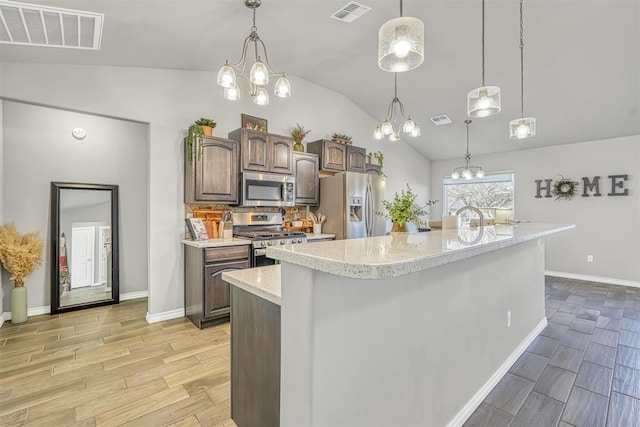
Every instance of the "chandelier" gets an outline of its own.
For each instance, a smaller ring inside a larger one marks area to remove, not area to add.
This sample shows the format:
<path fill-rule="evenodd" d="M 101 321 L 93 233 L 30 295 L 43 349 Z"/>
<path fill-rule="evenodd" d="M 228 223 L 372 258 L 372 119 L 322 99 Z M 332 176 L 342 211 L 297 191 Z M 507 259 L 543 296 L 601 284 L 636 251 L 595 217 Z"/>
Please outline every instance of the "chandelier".
<path fill-rule="evenodd" d="M 469 125 L 472 121 L 470 119 L 465 120 L 467 136 L 467 149 L 465 157 L 465 162 L 464 166 L 456 167 L 453 171 L 451 175 L 451 179 L 458 179 L 461 177 L 465 179 L 469 180 L 475 177 L 480 179 L 484 177 L 484 173 L 483 169 L 479 166 L 474 166 L 470 164 L 471 156 L 469 150 Z"/>
<path fill-rule="evenodd" d="M 424 59 L 424 25 L 422 21 L 416 18 L 403 16 L 403 2 L 400 0 L 400 17 L 392 19 L 383 24 L 379 31 L 378 38 L 378 65 L 382 70 L 390 72 L 402 72 L 411 70 L 421 65 Z"/>
<path fill-rule="evenodd" d="M 520 0 L 520 46 L 521 78 L 521 118 L 510 121 L 509 126 L 509 135 L 511 139 L 524 139 L 536 136 L 536 119 L 532 117 L 524 118 L 524 90 L 523 53 L 524 46 L 523 39 L 523 0 Z"/>
<path fill-rule="evenodd" d="M 467 108 L 469 117 L 488 117 L 501 111 L 501 91 L 499 87 L 495 86 L 485 86 L 485 0 L 482 0 L 482 86 L 469 92 L 467 98 Z"/>
<path fill-rule="evenodd" d="M 400 131 L 413 137 L 416 137 L 420 135 L 420 127 L 414 122 L 410 116 L 405 116 L 404 107 L 397 94 L 397 73 L 394 73 L 394 96 L 388 108 L 388 112 L 386 117 L 382 124 L 377 124 L 372 136 L 376 140 L 382 140 L 384 136 L 388 136 L 390 141 L 394 142 L 400 140 Z M 396 110 L 397 105 L 400 115 L 404 120 L 400 128 L 394 127 Z"/>
<path fill-rule="evenodd" d="M 239 77 L 249 83 L 249 95 L 253 98 L 253 102 L 258 105 L 269 105 L 269 93 L 266 87 L 269 83 L 270 77 L 281 76 L 276 80 L 274 91 L 275 95 L 281 98 L 291 97 L 291 85 L 284 73 L 277 73 L 273 71 L 269 63 L 265 45 L 257 33 L 256 18 L 256 9 L 261 5 L 261 0 L 245 0 L 245 5 L 253 11 L 253 23 L 249 36 L 245 39 L 240 60 L 236 63 L 231 63 L 227 60 L 220 69 L 217 76 L 217 84 L 224 88 L 224 98 L 231 100 L 240 100 L 240 92 L 237 81 Z M 247 57 L 252 45 L 255 61 L 247 73 Z"/>

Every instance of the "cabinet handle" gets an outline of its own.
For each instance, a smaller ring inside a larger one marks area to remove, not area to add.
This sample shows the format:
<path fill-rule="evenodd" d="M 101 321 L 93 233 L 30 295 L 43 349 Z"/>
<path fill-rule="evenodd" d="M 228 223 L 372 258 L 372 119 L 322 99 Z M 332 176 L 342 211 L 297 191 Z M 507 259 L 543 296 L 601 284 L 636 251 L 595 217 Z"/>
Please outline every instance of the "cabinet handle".
<path fill-rule="evenodd" d="M 238 267 L 236 268 L 228 268 L 221 270 L 214 272 L 216 273 L 211 274 L 211 277 L 215 277 L 220 275 L 225 272 L 229 271 L 240 270 L 247 268 L 249 267 Z"/>

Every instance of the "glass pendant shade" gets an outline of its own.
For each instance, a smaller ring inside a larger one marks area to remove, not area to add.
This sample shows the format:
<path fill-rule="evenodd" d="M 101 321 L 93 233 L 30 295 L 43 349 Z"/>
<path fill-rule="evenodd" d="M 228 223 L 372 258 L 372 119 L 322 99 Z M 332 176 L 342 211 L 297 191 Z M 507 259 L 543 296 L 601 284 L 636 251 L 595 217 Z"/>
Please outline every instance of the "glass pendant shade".
<path fill-rule="evenodd" d="M 389 137 L 389 139 L 392 143 L 393 142 L 399 141 L 400 138 L 398 133 L 394 131 Z"/>
<path fill-rule="evenodd" d="M 239 100 L 240 98 L 240 93 L 239 89 L 237 85 L 234 86 L 230 88 L 224 88 L 224 98 L 228 100 Z"/>
<path fill-rule="evenodd" d="M 256 94 L 253 99 L 253 101 L 255 104 L 264 106 L 269 104 L 269 95 L 267 90 L 263 87 L 259 87 Z"/>
<path fill-rule="evenodd" d="M 378 65 L 382 70 L 390 72 L 402 72 L 411 70 L 421 65 L 424 59 L 424 25 L 422 21 L 416 18 L 410 17 L 400 17 L 388 21 L 380 28 L 378 36 Z"/>
<path fill-rule="evenodd" d="M 415 126 L 411 134 L 412 137 L 416 137 L 420 136 L 420 129 L 418 125 L 416 123 Z"/>
<path fill-rule="evenodd" d="M 230 88 L 236 86 L 236 76 L 235 72 L 231 66 L 226 64 L 221 67 L 218 73 L 217 78 L 217 84 L 224 88 Z"/>
<path fill-rule="evenodd" d="M 451 178 L 454 179 L 459 179 L 460 177 L 459 173 L 458 172 L 458 171 L 453 170 L 455 171 L 451 174 Z"/>
<path fill-rule="evenodd" d="M 384 136 L 382 132 L 381 128 L 378 124 L 375 129 L 373 133 L 373 136 L 374 140 L 382 140 Z"/>
<path fill-rule="evenodd" d="M 510 121 L 509 126 L 509 137 L 512 139 L 524 139 L 534 137 L 536 134 L 536 118 L 521 118 Z"/>
<path fill-rule="evenodd" d="M 393 125 L 392 125 L 390 121 L 387 120 L 383 122 L 381 129 L 383 135 L 390 135 L 394 133 Z"/>
<path fill-rule="evenodd" d="M 250 81 L 252 84 L 259 85 L 263 86 L 268 84 L 269 80 L 269 73 L 267 68 L 265 64 L 259 60 L 252 65 L 249 76 L 250 76 Z"/>
<path fill-rule="evenodd" d="M 410 134 L 412 134 L 415 129 L 416 125 L 414 121 L 409 117 L 404 122 L 402 128 L 402 132 Z"/>
<path fill-rule="evenodd" d="M 281 98 L 291 97 L 291 86 L 287 78 L 283 74 L 283 76 L 279 78 L 276 82 L 274 91 L 275 95 Z"/>
<path fill-rule="evenodd" d="M 493 86 L 484 86 L 472 90 L 468 94 L 468 100 L 467 105 L 469 117 L 488 117 L 501 111 L 501 91 L 499 87 Z"/>
<path fill-rule="evenodd" d="M 476 171 L 476 178 L 480 179 L 483 178 L 484 178 L 484 173 L 482 169 L 480 169 Z"/>

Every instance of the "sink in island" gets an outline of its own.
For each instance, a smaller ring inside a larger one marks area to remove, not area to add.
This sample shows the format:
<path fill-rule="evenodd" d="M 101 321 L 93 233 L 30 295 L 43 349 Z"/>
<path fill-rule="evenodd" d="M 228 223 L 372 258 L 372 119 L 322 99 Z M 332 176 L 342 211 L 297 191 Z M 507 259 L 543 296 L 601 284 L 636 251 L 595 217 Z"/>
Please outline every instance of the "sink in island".
<path fill-rule="evenodd" d="M 510 226 L 495 226 L 324 242 L 311 245 L 291 245 L 267 249 L 267 256 L 280 260 L 282 265 L 224 273 L 223 278 L 232 284 L 232 349 L 232 417 L 239 427 L 261 419 L 283 426 L 394 425 L 461 426 L 546 324 L 544 308 L 544 237 L 574 228 L 570 225 L 533 223 Z"/>

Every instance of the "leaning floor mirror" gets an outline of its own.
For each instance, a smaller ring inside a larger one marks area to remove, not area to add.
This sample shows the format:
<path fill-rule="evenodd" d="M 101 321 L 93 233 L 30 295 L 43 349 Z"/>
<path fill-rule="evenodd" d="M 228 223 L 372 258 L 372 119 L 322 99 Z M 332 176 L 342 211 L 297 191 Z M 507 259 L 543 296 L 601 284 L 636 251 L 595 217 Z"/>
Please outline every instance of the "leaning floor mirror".
<path fill-rule="evenodd" d="M 86 308 L 119 303 L 118 212 L 118 185 L 111 185 L 51 182 L 51 221 L 50 225 L 51 259 L 51 314 Z"/>

